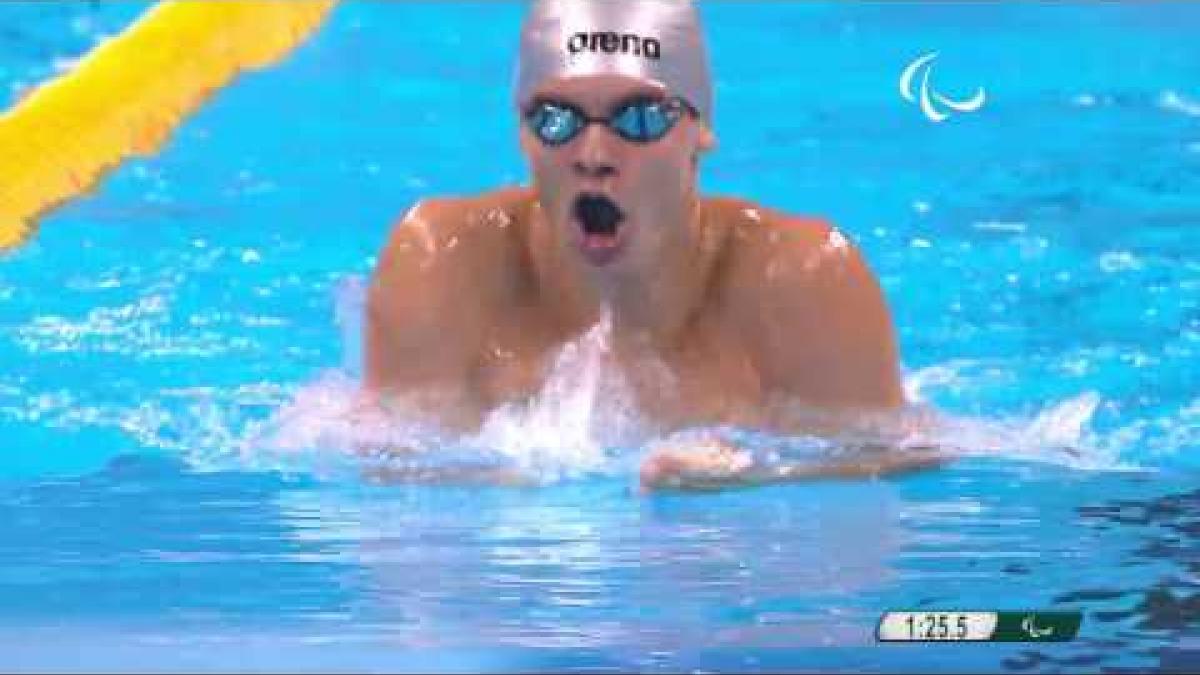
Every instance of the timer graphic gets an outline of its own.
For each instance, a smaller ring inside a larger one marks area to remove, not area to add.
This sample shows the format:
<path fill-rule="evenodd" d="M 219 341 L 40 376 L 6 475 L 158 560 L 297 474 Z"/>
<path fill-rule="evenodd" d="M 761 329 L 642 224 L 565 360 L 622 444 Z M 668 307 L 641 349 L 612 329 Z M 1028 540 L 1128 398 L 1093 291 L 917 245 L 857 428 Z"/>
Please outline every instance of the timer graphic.
<path fill-rule="evenodd" d="M 1072 640 L 1077 634 L 1083 618 L 1081 612 L 1048 611 L 1034 610 L 1022 611 L 924 610 L 918 611 L 903 610 L 885 612 L 877 628 L 877 640 L 884 642 L 959 642 L 966 641 L 1015 642 L 1058 642 Z"/>

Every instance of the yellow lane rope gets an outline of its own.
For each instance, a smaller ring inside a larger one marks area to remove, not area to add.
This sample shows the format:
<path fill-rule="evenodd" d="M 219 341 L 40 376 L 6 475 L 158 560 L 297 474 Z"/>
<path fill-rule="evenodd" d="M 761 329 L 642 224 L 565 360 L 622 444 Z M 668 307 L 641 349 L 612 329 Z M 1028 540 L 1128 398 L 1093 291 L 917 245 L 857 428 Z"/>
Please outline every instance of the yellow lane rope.
<path fill-rule="evenodd" d="M 244 70 L 264 67 L 282 58 L 318 27 L 337 0 L 168 0 L 152 7 L 121 34 L 97 46 L 69 72 L 36 88 L 0 117 L 0 252 L 18 245 L 32 235 L 36 219 L 46 211 L 92 188 L 103 175 L 131 156 L 154 153 L 187 115 Z"/>

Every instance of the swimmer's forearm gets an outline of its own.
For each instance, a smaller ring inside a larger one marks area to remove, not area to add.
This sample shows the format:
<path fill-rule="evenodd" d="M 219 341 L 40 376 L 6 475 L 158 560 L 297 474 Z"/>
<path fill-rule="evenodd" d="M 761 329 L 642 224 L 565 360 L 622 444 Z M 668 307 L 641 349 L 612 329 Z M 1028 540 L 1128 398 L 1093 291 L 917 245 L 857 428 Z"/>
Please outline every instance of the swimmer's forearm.
<path fill-rule="evenodd" d="M 364 470 L 364 477 L 371 482 L 379 484 L 424 484 L 470 486 L 496 486 L 521 487 L 535 485 L 536 481 L 531 475 L 511 467 L 448 467 L 428 466 L 422 467 L 388 466 L 384 465 Z"/>
<path fill-rule="evenodd" d="M 695 448 L 671 448 L 656 450 L 641 465 L 640 480 L 642 489 L 711 490 L 758 486 L 807 480 L 873 478 L 935 468 L 950 461 L 950 455 L 933 448 L 884 450 L 877 456 L 835 460 L 822 463 L 777 461 L 765 464 L 756 460 L 751 452 L 723 442 L 718 445 Z"/>

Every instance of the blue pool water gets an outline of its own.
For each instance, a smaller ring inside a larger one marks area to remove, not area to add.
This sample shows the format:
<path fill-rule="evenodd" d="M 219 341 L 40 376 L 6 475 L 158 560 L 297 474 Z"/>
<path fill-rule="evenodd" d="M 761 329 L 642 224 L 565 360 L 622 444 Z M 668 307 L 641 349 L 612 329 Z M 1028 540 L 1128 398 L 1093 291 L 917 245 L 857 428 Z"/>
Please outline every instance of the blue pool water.
<path fill-rule="evenodd" d="M 334 317 L 347 282 L 368 274 L 392 221 L 422 195 L 468 193 L 525 179 L 507 92 L 520 3 L 347 3 L 283 65 L 243 78 L 187 121 L 160 155 L 126 164 L 90 196 L 47 216 L 35 241 L 0 260 L 0 663 L 7 670 L 586 670 L 1073 671 L 1194 670 L 1200 662 L 1200 368 L 1200 41 L 1200 6 L 1192 3 L 703 3 L 716 77 L 718 149 L 705 165 L 704 188 L 836 220 L 879 273 L 897 324 L 909 394 L 948 416 L 936 439 L 972 450 L 952 467 L 897 479 L 778 486 L 705 495 L 636 494 L 627 464 L 602 462 L 610 412 L 580 407 L 568 385 L 555 415 L 507 412 L 479 439 L 544 471 L 546 485 L 532 489 L 371 485 L 344 454 L 359 432 L 345 415 L 355 380 L 353 307 Z M 144 4 L 0 2 L 0 103 L 51 74 L 136 17 Z M 905 645 L 874 642 L 880 612 L 900 608 L 1083 610 L 1081 638 L 1064 644 Z M 938 49 L 937 87 L 957 98 L 986 87 L 984 108 L 934 125 L 900 97 L 896 81 L 907 62 Z"/>

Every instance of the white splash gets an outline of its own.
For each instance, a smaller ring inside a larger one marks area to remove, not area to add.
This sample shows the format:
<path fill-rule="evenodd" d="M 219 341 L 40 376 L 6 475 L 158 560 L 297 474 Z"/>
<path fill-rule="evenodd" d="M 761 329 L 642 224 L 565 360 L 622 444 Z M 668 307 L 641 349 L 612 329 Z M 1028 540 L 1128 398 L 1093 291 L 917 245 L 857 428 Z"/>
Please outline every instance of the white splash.
<path fill-rule="evenodd" d="M 1050 463 L 1082 470 L 1129 470 L 1142 468 L 1121 457 L 1129 444 L 1112 435 L 1101 434 L 1092 429 L 1092 419 L 1103 400 L 1097 392 L 1085 391 L 1075 396 L 1047 405 L 1031 417 L 1020 415 L 981 417 L 936 412 L 911 442 L 952 449 L 965 456 L 1002 458 Z M 919 404 L 930 398 L 935 390 L 978 391 L 987 384 L 966 372 L 978 364 L 966 360 L 938 364 L 919 370 L 905 377 L 905 390 L 910 399 Z M 996 374 L 988 375 L 985 370 L 984 377 L 996 378 Z"/>
<path fill-rule="evenodd" d="M 628 474 L 645 449 L 656 443 L 657 432 L 638 411 L 632 387 L 613 357 L 611 312 L 604 312 L 596 325 L 558 350 L 547 369 L 544 386 L 527 400 L 504 405 L 487 415 L 479 433 L 462 436 L 444 431 L 426 411 L 439 410 L 438 391 L 420 392 L 392 401 L 386 414 L 364 402 L 359 379 L 364 280 L 350 276 L 336 290 L 336 320 L 342 331 L 344 369 L 329 371 L 300 387 L 243 387 L 231 393 L 215 389 L 160 392 L 162 402 L 145 401 L 134 409 L 104 411 L 104 422 L 83 415 L 81 401 L 37 401 L 23 407 L 54 426 L 66 422 L 91 426 L 117 426 L 143 444 L 179 452 L 189 463 L 201 470 L 241 469 L 294 471 L 323 477 L 343 471 L 354 477 L 373 456 L 363 449 L 406 448 L 405 462 L 422 462 L 430 466 L 499 462 L 545 483 L 590 475 Z M 1121 453 L 1153 443 L 1166 455 L 1195 442 L 1200 402 L 1164 419 L 1100 435 L 1090 427 L 1103 399 L 1092 391 L 1050 404 L 1032 415 L 972 416 L 943 414 L 934 407 L 939 398 L 975 400 L 981 392 L 1023 385 L 1003 362 L 958 359 L 915 370 L 904 377 L 905 394 L 925 415 L 903 443 L 957 449 L 967 456 L 1042 462 L 1089 470 L 1128 469 Z M 808 454 L 826 452 L 836 443 L 829 439 L 750 435 L 738 438 L 753 445 L 785 447 Z M 661 386 L 673 386 L 663 364 L 647 363 L 635 375 L 659 379 Z M 63 410 L 71 410 L 71 420 L 61 419 Z"/>
<path fill-rule="evenodd" d="M 605 311 L 599 323 L 558 350 L 541 389 L 527 400 L 505 404 L 488 413 L 478 433 L 463 436 L 441 429 L 432 412 L 454 404 L 431 389 L 389 399 L 386 413 L 365 401 L 357 378 L 342 371 L 331 371 L 298 390 L 290 402 L 278 408 L 268 421 L 248 427 L 237 447 L 242 465 L 287 470 L 309 464 L 313 471 L 327 476 L 363 461 L 407 468 L 419 465 L 433 468 L 467 464 L 510 467 L 539 482 L 551 482 L 591 474 L 620 472 L 650 435 L 636 411 L 635 398 L 621 370 L 613 363 L 611 346 L 612 316 Z M 356 304 L 362 287 L 350 279 L 338 291 L 340 324 L 348 344 L 357 344 L 361 306 Z M 347 347 L 347 362 L 357 359 Z"/>
<path fill-rule="evenodd" d="M 1082 93 L 1075 96 L 1071 99 L 1071 103 L 1080 107 L 1091 107 L 1097 104 L 1097 100 L 1096 96 L 1090 93 Z"/>
<path fill-rule="evenodd" d="M 636 411 L 635 398 L 622 372 L 613 364 L 611 351 L 612 315 L 606 310 L 597 324 L 577 339 L 567 343 L 558 352 L 542 389 L 528 401 L 504 405 L 489 414 L 472 444 L 493 449 L 514 461 L 519 466 L 553 478 L 613 470 L 609 461 L 616 449 L 624 445 L 636 445 L 644 436 L 644 427 Z"/>
<path fill-rule="evenodd" d="M 998 221 L 991 220 L 987 221 L 977 221 L 972 223 L 972 227 L 978 230 L 1021 234 L 1027 231 L 1027 223 L 1018 221 Z"/>
<path fill-rule="evenodd" d="M 1143 265 L 1142 261 L 1128 251 L 1108 251 L 1100 255 L 1097 260 L 1098 265 L 1105 273 L 1115 273 L 1125 271 L 1135 271 L 1141 269 Z"/>
<path fill-rule="evenodd" d="M 849 243 L 845 236 L 836 228 L 831 228 L 828 233 L 825 245 L 827 249 L 841 254 L 845 254 L 849 252 Z"/>
<path fill-rule="evenodd" d="M 1158 103 L 1160 107 L 1166 110 L 1182 113 L 1189 116 L 1200 117 L 1200 102 L 1187 98 L 1172 90 L 1167 90 L 1162 93 L 1158 99 Z"/>
<path fill-rule="evenodd" d="M 305 471 L 326 476 L 356 460 L 361 468 L 361 449 L 403 447 L 411 451 L 399 463 L 425 463 L 433 468 L 462 462 L 513 467 L 539 482 L 548 483 L 591 475 L 628 475 L 646 449 L 663 440 L 637 411 L 630 385 L 611 359 L 611 318 L 607 314 L 601 322 L 557 352 L 542 389 L 526 401 L 504 405 L 488 414 L 480 431 L 464 437 L 448 434 L 420 410 L 437 410 L 429 395 L 395 402 L 386 417 L 360 405 L 359 382 L 343 373 L 332 372 L 303 387 L 265 423 L 249 425 L 238 439 L 226 434 L 203 444 L 211 450 L 218 444 L 239 449 L 241 467 Z M 956 397 L 1000 386 L 1020 386 L 1006 368 L 963 359 L 922 368 L 904 378 L 905 392 L 914 405 L 903 417 L 901 447 L 936 446 L 964 456 L 1047 463 L 1083 470 L 1126 470 L 1140 468 L 1122 459 L 1122 452 L 1147 435 L 1141 427 L 1103 435 L 1090 426 L 1103 399 L 1091 391 L 1048 405 L 1033 415 L 973 416 L 943 413 L 925 401 L 947 392 Z M 754 447 L 788 448 L 788 454 L 814 458 L 839 451 L 838 439 L 784 436 L 716 427 L 696 430 L 703 435 L 713 430 Z M 896 438 L 890 425 L 880 438 Z M 667 440 L 686 438 L 685 432 L 668 435 Z M 210 438 L 214 424 L 204 423 Z M 205 466 L 218 465 L 206 456 Z"/>

